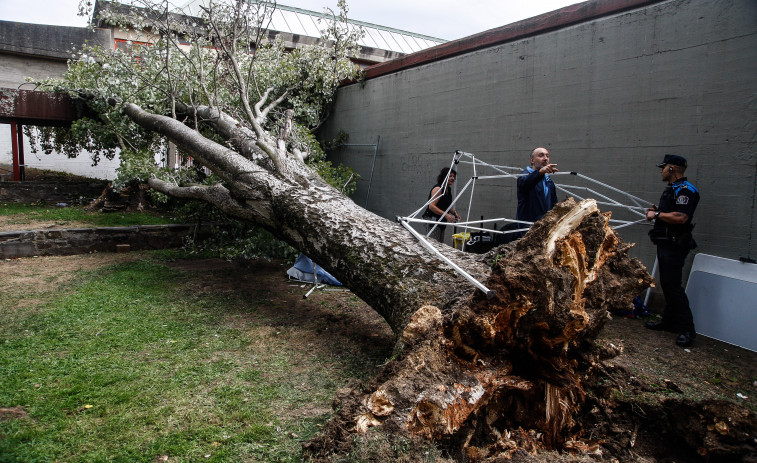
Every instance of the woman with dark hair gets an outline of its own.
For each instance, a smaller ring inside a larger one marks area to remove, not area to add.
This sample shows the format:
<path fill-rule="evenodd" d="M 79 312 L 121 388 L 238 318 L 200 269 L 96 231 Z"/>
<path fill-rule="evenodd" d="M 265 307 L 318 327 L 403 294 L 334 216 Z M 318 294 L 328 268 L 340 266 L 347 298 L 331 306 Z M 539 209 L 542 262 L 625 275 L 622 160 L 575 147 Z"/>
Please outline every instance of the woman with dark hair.
<path fill-rule="evenodd" d="M 450 207 L 453 199 L 451 187 L 455 180 L 456 176 L 456 171 L 445 166 L 440 172 L 437 178 L 437 182 L 430 192 L 428 197 L 431 201 L 423 215 L 424 219 L 442 222 L 454 223 L 461 219 L 454 207 Z M 429 236 L 440 242 L 444 242 L 444 230 L 446 227 L 442 225 L 427 224 L 427 232 L 436 227 Z M 446 178 L 447 179 L 445 189 L 441 190 Z M 449 178 L 447 178 L 449 172 Z"/>

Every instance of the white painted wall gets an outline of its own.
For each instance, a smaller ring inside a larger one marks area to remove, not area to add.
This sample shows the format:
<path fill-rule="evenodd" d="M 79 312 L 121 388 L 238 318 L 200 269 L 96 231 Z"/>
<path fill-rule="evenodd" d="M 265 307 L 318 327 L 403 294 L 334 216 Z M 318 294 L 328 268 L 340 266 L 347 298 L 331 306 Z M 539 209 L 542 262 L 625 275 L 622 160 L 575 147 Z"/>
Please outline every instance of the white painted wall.
<path fill-rule="evenodd" d="M 24 157 L 25 165 L 32 168 L 69 173 L 98 179 L 111 180 L 115 178 L 117 168 L 120 162 L 117 155 L 113 160 L 101 159 L 97 166 L 92 166 L 92 160 L 89 153 L 83 151 L 77 158 L 69 159 L 64 154 L 56 153 L 46 154 L 42 152 L 32 153 L 28 138 L 24 137 Z M 0 124 L 0 165 L 12 165 L 13 157 L 12 147 L 11 124 Z"/>

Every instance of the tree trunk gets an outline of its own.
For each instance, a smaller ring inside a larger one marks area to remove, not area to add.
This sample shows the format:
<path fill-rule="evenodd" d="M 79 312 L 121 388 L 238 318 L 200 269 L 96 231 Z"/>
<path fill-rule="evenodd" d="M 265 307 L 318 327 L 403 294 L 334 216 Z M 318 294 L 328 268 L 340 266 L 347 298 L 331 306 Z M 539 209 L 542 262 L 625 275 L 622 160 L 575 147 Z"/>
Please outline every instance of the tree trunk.
<path fill-rule="evenodd" d="M 205 118 L 236 150 L 213 143 L 173 119 L 147 113 L 127 103 L 125 112 L 140 125 L 162 133 L 221 177 L 224 185 L 179 187 L 153 178 L 149 185 L 170 195 L 207 200 L 230 214 L 256 223 L 314 259 L 384 317 L 398 337 L 396 356 L 372 384 L 340 398 L 340 409 L 322 434 L 306 446 L 310 455 L 318 459 L 349 448 L 353 436 L 383 428 L 395 435 L 439 441 L 456 457 L 480 460 L 511 454 L 521 449 L 561 448 L 582 439 L 574 418 L 584 398 L 580 375 L 592 366 L 590 341 L 608 318 L 608 311 L 627 307 L 653 281 L 641 264 L 627 255 L 628 248 L 608 225 L 609 215 L 601 214 L 592 199 L 577 203 L 570 199 L 558 204 L 520 240 L 482 256 L 464 253 L 436 243 L 435 247 L 496 293 L 491 299 L 424 248 L 400 225 L 379 217 L 362 208 L 323 181 L 293 155 L 269 161 L 264 157 L 276 143 L 260 148 L 261 140 L 222 115 Z"/>
<path fill-rule="evenodd" d="M 216 120 L 216 128 L 231 140 L 240 152 L 250 151 L 250 155 L 246 158 L 227 148 L 214 144 L 179 122 L 169 118 L 148 113 L 135 105 L 126 105 L 127 114 L 140 124 L 167 136 L 202 164 L 210 167 L 225 180 L 225 185 L 181 187 L 155 179 L 149 181 L 150 186 L 172 196 L 207 200 L 229 214 L 249 221 L 265 228 L 275 236 L 304 253 L 338 279 L 386 319 L 395 334 L 402 331 L 410 315 L 420 306 L 429 303 L 442 306 L 473 289 L 467 281 L 423 247 L 401 226 L 367 211 L 324 181 L 296 158 L 284 157 L 279 160 L 281 168 L 272 172 L 261 167 L 250 159 L 259 155 L 249 143 L 250 135 L 232 121 Z M 436 245 L 439 250 L 456 261 L 457 265 L 481 280 L 488 276 L 490 268 L 474 256 L 443 245 Z M 202 115 L 212 120 L 210 113 Z"/>

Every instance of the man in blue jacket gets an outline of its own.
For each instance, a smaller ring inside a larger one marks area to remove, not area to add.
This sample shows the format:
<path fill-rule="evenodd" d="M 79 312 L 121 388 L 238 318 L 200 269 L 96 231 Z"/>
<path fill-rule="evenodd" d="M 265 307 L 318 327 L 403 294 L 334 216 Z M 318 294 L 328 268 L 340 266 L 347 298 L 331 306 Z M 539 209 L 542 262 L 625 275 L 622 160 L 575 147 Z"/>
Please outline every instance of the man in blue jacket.
<path fill-rule="evenodd" d="M 518 201 L 516 219 L 531 222 L 535 222 L 544 216 L 557 202 L 557 198 L 555 186 L 548 174 L 558 172 L 557 164 L 551 164 L 548 149 L 540 147 L 533 150 L 530 156 L 530 166 L 523 170 L 517 181 L 517 195 Z"/>

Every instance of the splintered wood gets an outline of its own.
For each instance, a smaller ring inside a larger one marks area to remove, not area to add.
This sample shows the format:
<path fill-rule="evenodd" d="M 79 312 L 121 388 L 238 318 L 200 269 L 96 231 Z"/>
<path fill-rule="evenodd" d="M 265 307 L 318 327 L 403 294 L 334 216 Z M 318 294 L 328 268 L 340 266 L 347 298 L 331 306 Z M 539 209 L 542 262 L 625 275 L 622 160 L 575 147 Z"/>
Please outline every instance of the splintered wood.
<path fill-rule="evenodd" d="M 608 318 L 608 311 L 631 306 L 633 298 L 653 282 L 641 263 L 626 254 L 630 246 L 623 243 L 609 225 L 609 214 L 601 214 L 592 200 L 579 202 L 568 200 L 559 204 L 516 243 L 499 248 L 488 256 L 494 268 L 485 285 L 497 292 L 492 300 L 477 292 L 445 309 L 426 304 L 415 312 L 399 338 L 397 358 L 390 362 L 361 399 L 342 409 L 330 424 L 350 422 L 353 432 L 364 433 L 381 426 L 413 436 L 456 444 L 459 448 L 450 450 L 474 461 L 507 455 L 519 449 L 592 448 L 594 444 L 583 442 L 575 416 L 585 397 L 580 374 L 588 367 L 584 350 Z"/>

